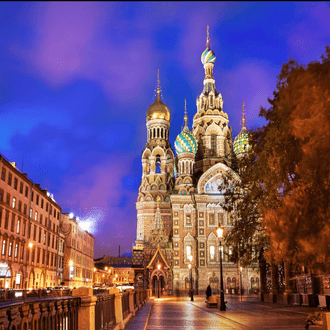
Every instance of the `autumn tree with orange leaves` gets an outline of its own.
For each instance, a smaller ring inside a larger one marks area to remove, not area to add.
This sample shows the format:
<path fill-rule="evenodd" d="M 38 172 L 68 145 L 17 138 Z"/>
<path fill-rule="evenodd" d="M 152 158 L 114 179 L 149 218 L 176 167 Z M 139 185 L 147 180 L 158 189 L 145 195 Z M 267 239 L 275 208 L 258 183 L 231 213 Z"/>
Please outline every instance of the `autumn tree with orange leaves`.
<path fill-rule="evenodd" d="M 283 66 L 278 78 L 277 89 L 274 93 L 274 98 L 268 100 L 271 106 L 267 109 L 261 108 L 259 116 L 264 117 L 267 122 L 265 126 L 250 132 L 251 150 L 239 164 L 242 181 L 234 190 L 227 190 L 225 203 L 228 210 L 233 209 L 238 219 L 235 224 L 233 230 L 227 237 L 227 243 L 237 246 L 237 254 L 242 262 L 248 263 L 264 257 L 270 262 L 281 263 L 284 259 L 297 266 L 305 266 L 311 271 L 330 271 L 330 125 L 330 48 L 326 46 L 326 55 L 322 55 L 320 61 L 314 61 L 305 66 L 291 60 Z"/>

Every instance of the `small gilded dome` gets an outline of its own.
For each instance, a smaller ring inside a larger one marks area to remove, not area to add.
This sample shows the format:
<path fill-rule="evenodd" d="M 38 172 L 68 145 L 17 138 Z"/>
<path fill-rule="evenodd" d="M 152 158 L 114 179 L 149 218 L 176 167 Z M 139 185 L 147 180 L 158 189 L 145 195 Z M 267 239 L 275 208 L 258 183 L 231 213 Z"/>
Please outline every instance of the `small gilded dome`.
<path fill-rule="evenodd" d="M 161 101 L 160 97 L 159 93 L 160 94 L 159 90 L 157 90 L 157 97 L 155 102 L 149 106 L 149 107 L 146 114 L 146 119 L 147 121 L 155 119 L 163 119 L 169 121 L 170 121 L 170 111 L 168 107 Z"/>
<path fill-rule="evenodd" d="M 188 152 L 196 154 L 197 150 L 197 143 L 195 138 L 190 132 L 187 126 L 185 126 L 181 133 L 178 135 L 176 139 L 174 144 L 177 154 L 183 153 L 184 152 Z"/>
<path fill-rule="evenodd" d="M 249 150 L 250 148 L 248 136 L 248 133 L 245 127 L 243 127 L 240 133 L 236 136 L 234 140 L 233 147 L 235 154 L 238 155 L 243 153 Z"/>
<path fill-rule="evenodd" d="M 203 65 L 207 64 L 208 63 L 214 63 L 216 58 L 215 54 L 208 46 L 205 51 L 202 53 L 201 57 L 201 61 Z"/>

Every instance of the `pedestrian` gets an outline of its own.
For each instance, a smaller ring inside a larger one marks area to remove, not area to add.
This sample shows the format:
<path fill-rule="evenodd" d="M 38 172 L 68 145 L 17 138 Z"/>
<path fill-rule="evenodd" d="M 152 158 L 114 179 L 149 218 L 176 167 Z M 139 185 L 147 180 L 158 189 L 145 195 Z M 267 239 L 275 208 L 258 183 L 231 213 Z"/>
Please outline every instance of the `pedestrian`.
<path fill-rule="evenodd" d="M 212 291 L 210 286 L 209 284 L 206 290 L 206 299 L 207 301 L 212 294 Z"/>

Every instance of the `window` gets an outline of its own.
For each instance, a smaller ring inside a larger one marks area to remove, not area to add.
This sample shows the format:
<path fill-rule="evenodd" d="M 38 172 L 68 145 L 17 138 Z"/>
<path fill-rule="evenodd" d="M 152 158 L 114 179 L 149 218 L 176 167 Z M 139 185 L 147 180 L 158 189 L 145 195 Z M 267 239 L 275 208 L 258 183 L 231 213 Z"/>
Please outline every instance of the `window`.
<path fill-rule="evenodd" d="M 4 182 L 5 180 L 6 172 L 5 168 L 2 168 L 1 178 Z"/>
<path fill-rule="evenodd" d="M 2 246 L 2 255 L 5 255 L 6 247 L 6 241 L 4 238 Z"/>
<path fill-rule="evenodd" d="M 37 263 L 41 262 L 40 261 L 40 248 L 38 248 L 37 253 Z"/>
<path fill-rule="evenodd" d="M 19 201 L 18 206 L 18 211 L 21 212 L 22 207 L 22 203 L 23 202 Z"/>
<path fill-rule="evenodd" d="M 10 172 L 8 175 L 8 185 L 12 186 L 11 185 L 12 181 L 12 175 Z"/>
<path fill-rule="evenodd" d="M 23 191 L 23 184 L 21 181 L 20 186 L 20 192 L 22 195 Z"/>
<path fill-rule="evenodd" d="M 191 225 L 191 216 L 192 215 L 188 214 L 186 216 L 186 225 Z"/>
<path fill-rule="evenodd" d="M 15 248 L 14 257 L 17 258 L 18 256 L 18 243 L 15 244 Z"/>
<path fill-rule="evenodd" d="M 16 204 L 16 198 L 13 197 L 12 204 L 12 208 L 15 208 Z"/>
<path fill-rule="evenodd" d="M 48 213 L 48 203 L 46 203 L 46 210 Z"/>
<path fill-rule="evenodd" d="M 156 168 L 155 173 L 161 173 L 161 164 L 160 155 L 158 155 L 160 154 L 156 155 L 156 163 L 155 161 Z"/>
<path fill-rule="evenodd" d="M 37 227 L 35 224 L 34 229 L 33 240 L 37 241 L 36 240 L 36 237 Z"/>
<path fill-rule="evenodd" d="M 2 221 L 2 212 L 0 209 L 0 227 L 1 229 Z"/>
<path fill-rule="evenodd" d="M 54 209 L 54 216 L 56 219 L 56 209 Z"/>
<path fill-rule="evenodd" d="M 38 214 L 36 210 L 35 213 L 35 221 L 37 221 Z"/>
<path fill-rule="evenodd" d="M 36 195 L 36 204 L 39 205 L 39 195 Z"/>
<path fill-rule="evenodd" d="M 29 218 L 30 217 L 31 219 L 33 211 L 31 207 L 30 210 Z"/>
<path fill-rule="evenodd" d="M 17 178 L 14 178 L 14 189 L 17 190 L 18 182 Z"/>
<path fill-rule="evenodd" d="M 14 232 L 15 220 L 15 216 L 13 213 L 12 215 L 11 230 L 13 232 Z"/>
<path fill-rule="evenodd" d="M 28 205 L 24 204 L 23 212 L 25 216 L 27 212 L 27 206 Z"/>
<path fill-rule="evenodd" d="M 41 208 L 43 208 L 44 201 L 45 200 L 41 199 Z"/>
<path fill-rule="evenodd" d="M 54 248 L 54 238 L 55 238 L 53 234 L 52 236 L 52 248 Z"/>
<path fill-rule="evenodd" d="M 26 222 L 25 220 L 23 223 L 23 228 L 22 235 L 25 236 Z"/>
<path fill-rule="evenodd" d="M 38 242 L 41 243 L 41 239 L 42 231 L 41 227 L 39 227 L 39 237 Z"/>
<path fill-rule="evenodd" d="M 192 251 L 191 252 L 191 247 L 192 246 L 188 245 L 186 247 L 187 258 L 190 256 Z"/>
<path fill-rule="evenodd" d="M 4 192 L 1 188 L 0 193 L 0 200 L 2 203 L 3 200 L 3 196 Z"/>
<path fill-rule="evenodd" d="M 31 200 L 33 203 L 34 196 L 34 192 L 32 190 L 31 195 Z"/>
<path fill-rule="evenodd" d="M 43 243 L 45 246 L 46 242 L 46 232 L 44 229 L 44 234 Z"/>
<path fill-rule="evenodd" d="M 10 242 L 9 245 L 9 249 L 8 256 L 11 257 L 12 253 L 12 242 Z"/>
<path fill-rule="evenodd" d="M 42 224 L 43 218 L 42 214 L 40 214 L 40 224 Z"/>
<path fill-rule="evenodd" d="M 24 247 L 22 244 L 21 249 L 21 259 L 23 259 L 24 255 Z"/>
<path fill-rule="evenodd" d="M 10 203 L 10 195 L 11 194 L 7 193 L 6 202 L 7 205 L 11 204 Z"/>
<path fill-rule="evenodd" d="M 211 213 L 209 215 L 209 225 L 212 226 L 213 225 L 214 227 L 215 223 L 214 215 L 215 214 Z"/>
<path fill-rule="evenodd" d="M 18 235 L 20 231 L 20 220 L 18 220 L 17 225 L 17 230 L 16 231 Z"/>
<path fill-rule="evenodd" d="M 210 248 L 210 260 L 213 261 L 215 260 L 215 246 L 211 245 Z"/>
<path fill-rule="evenodd" d="M 25 187 L 25 197 L 28 197 L 28 187 Z"/>

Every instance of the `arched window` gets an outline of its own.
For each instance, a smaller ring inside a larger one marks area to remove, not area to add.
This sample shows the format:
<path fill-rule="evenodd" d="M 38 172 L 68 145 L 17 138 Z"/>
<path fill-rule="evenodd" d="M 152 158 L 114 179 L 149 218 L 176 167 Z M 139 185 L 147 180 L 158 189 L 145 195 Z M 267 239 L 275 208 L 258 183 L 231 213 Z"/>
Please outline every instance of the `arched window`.
<path fill-rule="evenodd" d="M 160 155 L 158 155 L 160 154 L 156 155 L 156 159 L 155 166 L 156 164 L 156 169 L 155 173 L 161 173 L 161 164 Z"/>

